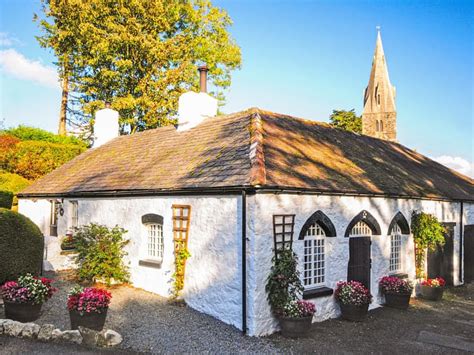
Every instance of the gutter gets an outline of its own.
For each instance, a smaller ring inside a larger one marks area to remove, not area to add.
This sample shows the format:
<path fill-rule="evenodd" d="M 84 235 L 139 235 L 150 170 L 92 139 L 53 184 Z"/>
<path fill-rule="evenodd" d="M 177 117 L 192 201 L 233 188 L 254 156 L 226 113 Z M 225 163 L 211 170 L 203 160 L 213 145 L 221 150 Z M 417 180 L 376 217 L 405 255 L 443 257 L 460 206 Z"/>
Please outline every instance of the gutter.
<path fill-rule="evenodd" d="M 242 238 L 241 243 L 242 251 L 241 249 L 242 259 L 242 334 L 245 335 L 247 334 L 247 257 L 246 259 L 247 251 L 247 243 L 246 228 L 247 224 L 246 207 L 247 202 L 246 195 L 246 190 L 242 190 L 241 194 L 242 208 L 242 231 L 241 236 Z"/>
<path fill-rule="evenodd" d="M 464 284 L 463 269 L 464 265 L 463 248 L 464 241 L 463 228 L 463 214 L 464 210 L 463 201 L 461 201 L 460 204 L 460 232 L 459 230 L 460 236 L 460 240 L 459 261 L 459 280 L 461 284 Z"/>

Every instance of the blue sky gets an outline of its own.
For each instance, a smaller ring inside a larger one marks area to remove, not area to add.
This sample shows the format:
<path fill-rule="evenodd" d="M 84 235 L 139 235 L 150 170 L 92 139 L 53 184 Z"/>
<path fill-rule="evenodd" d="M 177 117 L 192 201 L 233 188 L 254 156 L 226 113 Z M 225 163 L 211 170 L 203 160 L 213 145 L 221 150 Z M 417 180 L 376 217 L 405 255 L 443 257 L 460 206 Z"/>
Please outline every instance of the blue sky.
<path fill-rule="evenodd" d="M 473 32 L 472 24 L 474 1 L 325 1 L 215 0 L 214 4 L 227 10 L 234 22 L 231 32 L 243 51 L 243 68 L 235 73 L 223 112 L 233 112 L 253 106 L 325 122 L 333 109 L 354 109 L 361 114 L 363 93 L 368 80 L 375 43 L 377 25 L 381 26 L 384 47 L 392 84 L 397 87 L 398 138 L 401 143 L 431 157 L 440 158 L 446 164 L 472 175 L 473 149 Z M 56 131 L 60 92 L 54 81 L 54 57 L 47 50 L 40 48 L 34 37 L 39 31 L 32 21 L 33 13 L 39 10 L 40 0 L 1 0 L 0 47 L 0 117 L 8 127 L 24 123 Z"/>

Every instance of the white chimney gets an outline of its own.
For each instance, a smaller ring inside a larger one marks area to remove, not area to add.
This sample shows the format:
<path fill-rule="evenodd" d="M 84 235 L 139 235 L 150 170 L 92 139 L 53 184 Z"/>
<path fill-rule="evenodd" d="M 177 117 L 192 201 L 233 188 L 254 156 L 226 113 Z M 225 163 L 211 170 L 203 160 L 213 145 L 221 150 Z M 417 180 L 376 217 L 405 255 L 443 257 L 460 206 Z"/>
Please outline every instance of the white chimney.
<path fill-rule="evenodd" d="M 178 116 L 178 131 L 182 131 L 187 130 L 196 126 L 206 118 L 215 116 L 217 114 L 218 106 L 218 101 L 214 98 L 207 94 L 207 67 L 203 66 L 199 67 L 200 75 L 200 85 L 201 93 L 187 92 L 181 95 L 179 99 Z"/>
<path fill-rule="evenodd" d="M 93 147 L 95 148 L 100 146 L 119 136 L 119 114 L 116 110 L 110 109 L 110 104 L 106 102 L 106 108 L 103 109 L 96 112 L 95 118 L 94 129 L 94 135 L 95 137 Z"/>

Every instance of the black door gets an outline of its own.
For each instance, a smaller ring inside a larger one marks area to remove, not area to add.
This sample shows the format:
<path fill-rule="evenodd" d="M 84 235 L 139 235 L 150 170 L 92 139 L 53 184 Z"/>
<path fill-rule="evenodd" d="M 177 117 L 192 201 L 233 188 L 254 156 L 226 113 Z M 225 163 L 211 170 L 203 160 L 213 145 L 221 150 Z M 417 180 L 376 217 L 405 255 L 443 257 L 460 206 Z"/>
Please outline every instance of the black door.
<path fill-rule="evenodd" d="M 453 244 L 455 223 L 442 223 L 446 229 L 445 239 L 445 243 L 442 247 L 438 247 L 435 251 L 428 251 L 428 278 L 432 278 L 441 277 L 446 280 L 447 285 L 453 285 L 454 268 L 453 267 L 453 258 L 454 246 Z"/>
<path fill-rule="evenodd" d="M 371 237 L 349 237 L 349 252 L 348 275 L 347 280 L 349 281 L 353 280 L 358 281 L 365 285 L 370 290 L 370 280 L 371 258 Z"/>
<path fill-rule="evenodd" d="M 474 225 L 466 225 L 464 228 L 464 279 L 466 283 L 474 281 Z"/>

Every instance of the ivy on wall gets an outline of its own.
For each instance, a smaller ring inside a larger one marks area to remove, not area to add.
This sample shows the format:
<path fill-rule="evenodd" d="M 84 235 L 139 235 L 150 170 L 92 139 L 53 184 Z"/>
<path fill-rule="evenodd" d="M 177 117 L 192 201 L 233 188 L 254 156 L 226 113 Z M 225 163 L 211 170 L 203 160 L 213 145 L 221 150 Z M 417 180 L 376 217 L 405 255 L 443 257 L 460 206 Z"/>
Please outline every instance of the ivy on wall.
<path fill-rule="evenodd" d="M 173 234 L 174 242 L 175 264 L 175 271 L 172 276 L 173 280 L 173 295 L 176 299 L 180 294 L 184 287 L 186 261 L 191 256 L 187 248 L 190 220 L 191 206 L 187 205 L 172 205 L 173 213 Z"/>

